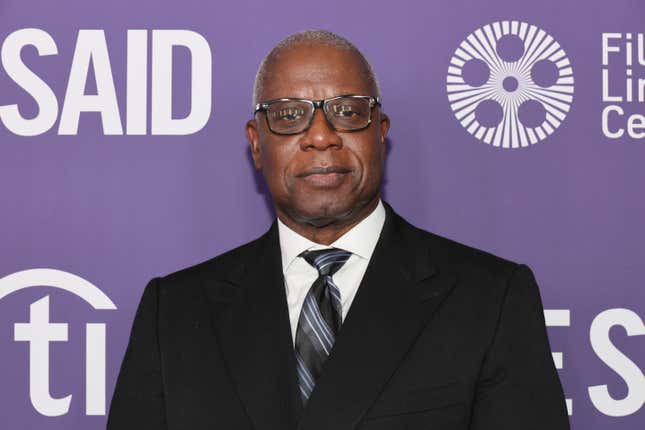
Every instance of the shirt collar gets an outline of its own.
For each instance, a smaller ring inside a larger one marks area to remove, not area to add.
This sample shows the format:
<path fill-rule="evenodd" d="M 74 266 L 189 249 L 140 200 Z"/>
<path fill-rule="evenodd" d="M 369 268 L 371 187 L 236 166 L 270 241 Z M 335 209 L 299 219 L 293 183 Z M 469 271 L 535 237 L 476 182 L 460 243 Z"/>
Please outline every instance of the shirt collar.
<path fill-rule="evenodd" d="M 385 220 L 386 213 L 380 198 L 377 207 L 365 218 L 353 227 L 334 242 L 328 246 L 316 243 L 297 233 L 284 224 L 279 218 L 277 219 L 281 252 L 283 272 L 285 273 L 293 262 L 303 251 L 311 249 L 323 249 L 333 247 L 339 248 L 350 252 L 364 259 L 370 259 L 379 237 Z"/>

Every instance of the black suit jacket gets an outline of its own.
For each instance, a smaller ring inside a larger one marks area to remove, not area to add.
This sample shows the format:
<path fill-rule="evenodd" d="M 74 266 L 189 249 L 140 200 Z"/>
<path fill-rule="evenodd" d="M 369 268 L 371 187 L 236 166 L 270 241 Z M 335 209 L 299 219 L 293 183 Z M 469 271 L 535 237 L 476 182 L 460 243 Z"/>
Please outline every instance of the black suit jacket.
<path fill-rule="evenodd" d="M 551 356 L 538 289 L 530 269 L 413 227 L 386 205 L 386 221 L 366 273 L 307 406 L 303 409 L 299 396 L 276 222 L 258 239 L 198 265 L 150 282 L 145 290 L 135 318 L 130 339 L 111 404 L 108 430 L 150 429 L 187 430 L 346 430 L 425 429 L 458 430 L 564 430 L 569 428 L 563 393 Z"/>

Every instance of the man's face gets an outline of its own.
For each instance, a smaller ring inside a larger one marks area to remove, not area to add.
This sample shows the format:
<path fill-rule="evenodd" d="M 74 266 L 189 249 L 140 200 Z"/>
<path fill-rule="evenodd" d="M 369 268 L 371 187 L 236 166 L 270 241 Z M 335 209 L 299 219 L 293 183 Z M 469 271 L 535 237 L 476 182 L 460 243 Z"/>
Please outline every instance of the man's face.
<path fill-rule="evenodd" d="M 349 132 L 334 131 L 326 119 L 322 109 L 316 109 L 311 126 L 307 131 L 294 135 L 279 135 L 269 131 L 264 112 L 259 112 L 247 124 L 246 130 L 255 166 L 262 172 L 274 202 L 278 215 L 285 215 L 296 222 L 322 226 L 339 221 L 352 221 L 362 209 L 378 200 L 385 159 L 385 136 L 389 127 L 389 119 L 376 106 L 372 113 L 372 123 L 364 130 Z M 259 101 L 281 98 L 296 98 L 319 100 L 345 94 L 351 94 L 375 96 L 376 90 L 365 78 L 360 60 L 349 51 L 317 45 L 300 45 L 282 53 L 270 66 Z M 313 173 L 322 169 L 332 170 L 332 173 Z"/>

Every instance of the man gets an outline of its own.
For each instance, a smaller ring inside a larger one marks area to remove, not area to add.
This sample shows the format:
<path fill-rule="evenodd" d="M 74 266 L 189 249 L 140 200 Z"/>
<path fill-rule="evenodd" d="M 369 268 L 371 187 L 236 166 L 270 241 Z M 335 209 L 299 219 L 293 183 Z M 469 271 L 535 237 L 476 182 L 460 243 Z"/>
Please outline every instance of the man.
<path fill-rule="evenodd" d="M 389 119 L 381 110 L 379 90 L 372 69 L 357 49 L 346 40 L 326 31 L 307 31 L 290 36 L 273 49 L 259 67 L 254 94 L 255 115 L 245 126 L 253 161 L 265 178 L 278 218 L 262 237 L 206 262 L 150 282 L 140 304 L 110 410 L 108 429 L 266 429 L 322 429 L 561 430 L 569 428 L 563 394 L 550 353 L 538 288 L 529 268 L 453 242 L 411 226 L 380 199 Z"/>

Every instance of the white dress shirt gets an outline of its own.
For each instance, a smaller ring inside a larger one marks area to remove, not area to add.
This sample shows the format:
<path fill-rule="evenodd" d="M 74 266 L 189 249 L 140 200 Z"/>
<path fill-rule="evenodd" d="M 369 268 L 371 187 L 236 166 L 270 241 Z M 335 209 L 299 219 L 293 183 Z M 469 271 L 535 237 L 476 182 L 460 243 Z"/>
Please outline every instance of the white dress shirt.
<path fill-rule="evenodd" d="M 358 289 L 381 232 L 385 219 L 385 210 L 380 199 L 377 207 L 364 219 L 344 234 L 329 246 L 316 243 L 302 236 L 291 229 L 278 219 L 278 226 L 282 263 L 291 328 L 292 338 L 295 345 L 296 331 L 301 309 L 307 293 L 313 283 L 318 277 L 318 271 L 298 255 L 306 250 L 313 250 L 324 249 L 333 247 L 342 249 L 352 253 L 348 261 L 331 277 L 340 290 L 342 309 L 343 322 Z"/>

